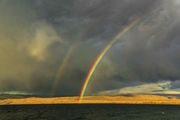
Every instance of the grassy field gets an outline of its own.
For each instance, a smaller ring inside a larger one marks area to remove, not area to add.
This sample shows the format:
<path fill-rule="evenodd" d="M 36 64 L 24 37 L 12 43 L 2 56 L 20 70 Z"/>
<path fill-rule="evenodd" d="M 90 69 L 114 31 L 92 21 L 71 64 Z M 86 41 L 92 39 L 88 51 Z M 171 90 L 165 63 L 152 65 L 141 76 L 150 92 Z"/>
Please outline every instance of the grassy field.
<path fill-rule="evenodd" d="M 136 105 L 130 104 L 126 105 L 120 104 L 71 104 L 64 104 L 42 105 L 38 104 L 40 105 L 10 105 L 0 106 L 0 120 L 180 120 L 180 106 L 176 105 Z"/>
<path fill-rule="evenodd" d="M 47 98 L 30 97 L 26 98 L 11 98 L 1 99 L 0 101 L 0 105 L 10 105 L 27 104 L 95 104 L 93 103 L 100 104 L 173 104 L 180 105 L 180 99 L 171 97 L 167 97 L 152 95 L 133 95 L 135 96 L 129 95 L 125 95 L 127 96 L 90 96 L 84 97 L 81 101 L 79 97 L 65 97 Z"/>

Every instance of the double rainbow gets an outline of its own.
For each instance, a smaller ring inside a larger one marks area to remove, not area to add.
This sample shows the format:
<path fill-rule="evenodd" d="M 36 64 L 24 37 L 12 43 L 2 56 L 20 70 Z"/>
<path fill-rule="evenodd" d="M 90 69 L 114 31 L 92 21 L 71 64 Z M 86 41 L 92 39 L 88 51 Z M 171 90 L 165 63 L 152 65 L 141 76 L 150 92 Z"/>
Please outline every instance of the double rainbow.
<path fill-rule="evenodd" d="M 80 102 L 82 101 L 87 89 L 89 83 L 99 64 L 108 52 L 112 47 L 119 39 L 121 37 L 127 32 L 135 26 L 140 20 L 141 19 L 137 18 L 135 19 L 127 25 L 124 29 L 119 32 L 118 33 L 118 34 L 113 37 L 107 45 L 106 47 L 105 45 L 105 49 L 104 47 L 101 52 L 98 54 L 87 75 L 84 81 L 85 81 L 82 88 L 80 95 L 79 103 Z"/>

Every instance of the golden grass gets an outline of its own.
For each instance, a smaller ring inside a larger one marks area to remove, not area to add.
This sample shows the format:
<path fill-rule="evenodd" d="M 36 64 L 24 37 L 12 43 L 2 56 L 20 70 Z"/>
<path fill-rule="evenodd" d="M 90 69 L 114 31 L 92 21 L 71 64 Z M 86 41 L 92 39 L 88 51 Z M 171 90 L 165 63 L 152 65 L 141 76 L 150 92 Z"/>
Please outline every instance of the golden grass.
<path fill-rule="evenodd" d="M 137 95 L 133 96 L 90 96 L 84 97 L 82 101 L 79 101 L 79 97 L 66 97 L 48 98 L 34 98 L 36 97 L 28 98 L 10 99 L 6 99 L 0 100 L 0 105 L 10 105 L 27 104 L 173 104 L 180 105 L 180 99 L 176 98 L 170 98 L 161 96 L 151 95 Z"/>

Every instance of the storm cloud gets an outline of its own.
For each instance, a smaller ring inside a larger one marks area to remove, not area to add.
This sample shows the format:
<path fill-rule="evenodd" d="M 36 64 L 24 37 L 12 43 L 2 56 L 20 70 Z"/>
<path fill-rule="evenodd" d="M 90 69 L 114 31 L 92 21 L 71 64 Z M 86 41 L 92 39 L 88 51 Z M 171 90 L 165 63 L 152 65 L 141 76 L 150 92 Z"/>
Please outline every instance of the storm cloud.
<path fill-rule="evenodd" d="M 178 83 L 180 76 L 180 66 L 179 62 L 180 56 L 178 52 L 180 48 L 179 34 L 180 26 L 180 17 L 179 13 L 180 9 L 180 2 L 177 0 L 155 0 L 151 1 L 139 0 L 75 0 L 56 0 L 52 1 L 46 0 L 0 0 L 0 76 L 0 92 L 17 91 L 24 93 L 31 93 L 39 95 L 52 95 L 52 88 L 55 95 L 79 95 L 82 86 L 85 78 L 93 62 L 98 54 L 116 34 L 129 24 L 134 18 L 139 18 L 140 22 L 131 30 L 126 33 L 113 47 L 98 67 L 89 85 L 87 94 L 91 95 L 101 91 L 109 90 L 144 84 L 144 83 L 151 84 L 162 82 L 170 81 L 173 88 L 179 86 L 174 86 L 174 82 Z"/>

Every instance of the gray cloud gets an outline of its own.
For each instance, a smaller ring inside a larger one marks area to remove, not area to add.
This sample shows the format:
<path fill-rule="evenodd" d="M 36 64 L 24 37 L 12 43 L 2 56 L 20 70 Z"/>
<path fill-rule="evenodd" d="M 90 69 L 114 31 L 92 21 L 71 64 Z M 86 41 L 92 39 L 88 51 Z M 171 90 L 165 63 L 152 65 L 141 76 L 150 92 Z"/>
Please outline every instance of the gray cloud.
<path fill-rule="evenodd" d="M 180 28 L 179 25 L 179 4 L 177 0 L 167 1 L 169 0 L 156 0 L 152 1 L 136 0 L 87 0 L 56 0 L 52 1 L 46 0 L 15 0 L 0 0 L 0 51 L 0 92 L 17 91 L 24 93 L 51 94 L 55 81 L 55 95 L 78 95 L 81 89 L 85 77 L 93 61 L 104 46 L 108 43 L 110 39 L 126 26 L 129 22 L 138 17 L 142 20 L 136 27 L 121 38 L 122 42 L 117 42 L 98 68 L 92 79 L 88 90 L 88 94 L 95 93 L 100 90 L 113 89 L 132 85 L 136 85 L 147 82 L 156 82 L 160 80 L 165 80 L 174 81 L 179 79 L 179 67 L 180 69 L 178 49 L 180 48 L 179 43 L 179 36 L 178 32 Z M 68 63 L 63 70 L 63 74 L 58 72 L 67 56 Z M 70 50 L 75 47 L 72 52 Z M 71 53 L 68 58 L 68 53 Z"/>
<path fill-rule="evenodd" d="M 129 94 L 153 94 L 163 92 L 169 89 L 170 85 L 170 82 L 166 81 L 167 82 L 162 82 L 154 83 L 144 84 L 136 86 L 126 87 L 120 89 L 105 91 L 100 92 L 96 95 L 114 95 Z"/>
<path fill-rule="evenodd" d="M 163 1 L 161 5 L 156 9 L 152 10 L 141 22 L 134 30 L 132 30 L 121 38 L 120 42 L 116 44 L 110 53 L 110 58 L 112 62 L 111 67 L 115 70 L 109 70 L 109 77 L 103 77 L 108 74 L 105 74 L 103 69 L 98 71 L 97 72 L 98 76 L 102 76 L 97 80 L 96 74 L 94 77 L 94 82 L 91 83 L 92 88 L 89 89 L 89 94 L 109 89 L 115 89 L 122 88 L 128 86 L 127 82 L 134 84 L 150 83 L 160 81 L 158 80 L 164 81 L 168 80 L 169 81 L 175 81 L 179 80 L 179 68 L 180 70 L 179 63 L 179 53 L 177 52 L 180 47 L 179 44 L 179 33 L 178 35 L 179 27 L 179 15 L 177 12 L 179 9 L 177 4 L 174 4 L 175 1 L 167 2 L 169 1 Z M 117 83 L 113 86 L 109 85 L 112 83 Z"/>

